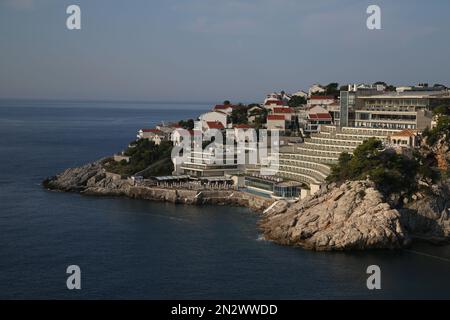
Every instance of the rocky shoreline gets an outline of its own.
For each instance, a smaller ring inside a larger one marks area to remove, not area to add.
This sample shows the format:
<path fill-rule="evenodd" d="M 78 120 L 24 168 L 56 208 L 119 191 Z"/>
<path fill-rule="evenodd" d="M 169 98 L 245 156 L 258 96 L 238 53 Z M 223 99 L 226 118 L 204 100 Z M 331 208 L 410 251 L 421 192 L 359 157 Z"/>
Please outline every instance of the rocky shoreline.
<path fill-rule="evenodd" d="M 271 205 L 275 200 L 235 190 L 202 190 L 174 189 L 162 188 L 154 186 L 147 186 L 137 185 L 129 179 L 121 179 L 120 176 L 106 172 L 102 165 L 102 160 L 100 160 L 80 167 L 71 168 L 54 177 L 45 180 L 43 184 L 47 189 L 69 192 L 75 192 L 87 195 L 104 196 L 120 196 L 138 199 L 169 202 L 178 204 L 199 205 L 218 205 L 241 206 L 246 207 L 254 211 L 261 212 Z"/>
<path fill-rule="evenodd" d="M 385 249 L 393 249 L 407 247 L 416 239 L 424 240 L 437 244 L 443 244 L 448 243 L 450 236 L 450 200 L 449 183 L 436 186 L 434 194 L 428 195 L 417 194 L 415 201 L 397 207 L 387 202 L 371 181 L 349 181 L 339 186 L 332 184 L 323 187 L 318 193 L 303 200 L 290 204 L 280 202 L 267 210 L 259 225 L 267 237 L 281 244 L 300 246 L 304 248 L 321 251 L 342 250 Z"/>
<path fill-rule="evenodd" d="M 122 196 L 131 198 L 194 205 L 216 205 L 243 206 L 261 213 L 259 225 L 266 239 L 285 245 L 291 245 L 319 251 L 329 251 L 402 248 L 410 245 L 414 239 L 423 239 L 436 243 L 446 243 L 450 238 L 450 180 L 435 186 L 431 195 L 418 194 L 414 196 L 415 200 L 399 207 L 387 202 L 371 181 L 350 181 L 340 185 L 332 184 L 323 186 L 319 192 L 302 200 L 291 203 L 283 200 L 278 201 L 235 190 L 184 190 L 135 185 L 130 179 L 122 179 L 116 175 L 106 172 L 100 160 L 81 167 L 68 169 L 55 177 L 46 180 L 42 183 L 47 189 L 101 196 Z"/>

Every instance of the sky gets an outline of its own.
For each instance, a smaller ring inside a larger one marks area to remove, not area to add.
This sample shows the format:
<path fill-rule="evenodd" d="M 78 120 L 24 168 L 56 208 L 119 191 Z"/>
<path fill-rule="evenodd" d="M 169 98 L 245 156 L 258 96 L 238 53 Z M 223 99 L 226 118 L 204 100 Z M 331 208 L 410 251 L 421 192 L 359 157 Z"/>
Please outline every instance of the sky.
<path fill-rule="evenodd" d="M 421 82 L 450 84 L 450 18 L 450 0 L 419 1 L 415 0 L 378 1 L 354 0 L 88 0 L 0 0 L 0 98 L 72 99 L 201 102 L 217 102 L 228 99 L 234 102 L 260 102 L 267 93 L 283 90 L 290 92 L 305 90 L 314 83 L 369 83 L 384 81 L 394 84 L 415 84 Z M 67 30 L 66 25 L 66 8 L 73 3 L 81 7 L 81 30 Z M 366 25 L 367 16 L 366 9 L 371 3 L 381 7 L 381 30 L 369 30 Z"/>

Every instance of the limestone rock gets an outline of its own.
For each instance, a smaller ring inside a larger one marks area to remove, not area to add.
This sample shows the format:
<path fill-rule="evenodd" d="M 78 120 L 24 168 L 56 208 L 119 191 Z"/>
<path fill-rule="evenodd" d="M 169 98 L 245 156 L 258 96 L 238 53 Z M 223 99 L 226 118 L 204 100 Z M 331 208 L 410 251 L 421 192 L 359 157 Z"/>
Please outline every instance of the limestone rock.
<path fill-rule="evenodd" d="M 283 206 L 277 211 L 275 205 L 273 210 L 266 212 L 260 224 L 266 238 L 271 239 L 282 244 L 293 245 L 298 245 L 308 249 L 321 250 L 341 250 L 379 248 L 399 248 L 409 243 L 409 239 L 400 222 L 400 213 L 387 204 L 371 182 L 365 181 L 346 182 L 339 187 L 323 188 L 314 195 L 294 203 L 287 209 Z"/>
<path fill-rule="evenodd" d="M 43 185 L 51 189 L 55 189 L 63 191 L 75 191 L 77 192 L 82 191 L 86 188 L 88 184 L 91 185 L 96 181 L 102 180 L 104 176 L 104 172 L 101 164 L 101 160 L 79 167 L 67 169 L 62 173 L 50 179 L 45 180 Z"/>
<path fill-rule="evenodd" d="M 445 180 L 431 187 L 430 192 L 427 196 L 422 195 L 413 202 L 409 203 L 399 210 L 401 214 L 401 220 L 407 231 L 414 237 L 441 243 L 448 242 L 450 235 L 450 180 Z"/>

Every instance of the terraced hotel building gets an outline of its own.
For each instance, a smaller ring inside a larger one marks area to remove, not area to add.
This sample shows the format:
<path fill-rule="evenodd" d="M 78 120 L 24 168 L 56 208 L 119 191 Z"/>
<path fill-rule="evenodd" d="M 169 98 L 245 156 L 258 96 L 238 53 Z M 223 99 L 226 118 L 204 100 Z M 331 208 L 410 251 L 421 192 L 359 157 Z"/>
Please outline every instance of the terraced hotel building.
<path fill-rule="evenodd" d="M 302 196 L 317 191 L 330 173 L 331 165 L 337 163 L 339 155 L 343 152 L 353 153 L 355 148 L 371 137 L 376 137 L 384 142 L 388 141 L 389 137 L 406 129 L 415 129 L 422 130 L 431 125 L 433 108 L 440 105 L 450 105 L 450 97 L 447 90 L 441 91 L 432 91 L 382 93 L 371 95 L 355 95 L 353 105 L 354 126 L 321 126 L 320 133 L 313 133 L 301 144 L 294 144 L 281 147 L 279 155 L 279 169 L 277 176 L 303 183 L 308 191 L 302 192 Z"/>
<path fill-rule="evenodd" d="M 312 134 L 310 138 L 306 138 L 303 144 L 295 144 L 281 147 L 279 155 L 279 169 L 276 175 L 287 179 L 301 182 L 306 186 L 304 195 L 311 193 L 315 193 L 325 181 L 326 177 L 330 174 L 331 165 L 337 163 L 339 156 L 342 152 L 347 152 L 351 154 L 357 147 L 370 137 L 375 137 L 385 142 L 388 140 L 390 135 L 400 131 L 393 129 L 380 129 L 349 127 L 323 126 L 319 133 Z"/>

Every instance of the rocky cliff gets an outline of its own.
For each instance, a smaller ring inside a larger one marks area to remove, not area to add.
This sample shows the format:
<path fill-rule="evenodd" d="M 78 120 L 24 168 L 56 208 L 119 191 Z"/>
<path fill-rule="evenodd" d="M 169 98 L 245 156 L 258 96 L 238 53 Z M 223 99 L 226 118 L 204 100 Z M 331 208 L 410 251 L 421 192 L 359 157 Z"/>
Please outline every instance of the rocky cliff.
<path fill-rule="evenodd" d="M 440 169 L 443 172 L 448 172 L 450 167 L 450 148 L 449 137 L 450 133 L 446 132 L 445 134 L 436 141 L 432 143 L 428 143 L 429 138 L 424 138 L 424 140 L 420 147 L 420 151 L 423 156 L 428 159 L 433 160 L 429 164 Z"/>
<path fill-rule="evenodd" d="M 399 248 L 409 243 L 409 238 L 400 222 L 400 213 L 385 203 L 381 194 L 377 191 L 372 183 L 367 181 L 346 182 L 339 187 L 333 185 L 323 188 L 313 196 L 289 205 L 285 203 L 275 205 L 267 210 L 264 217 L 261 221 L 260 225 L 266 237 L 285 245 L 298 245 L 308 249 L 321 250 L 337 250 L 379 248 Z"/>
<path fill-rule="evenodd" d="M 430 190 L 426 192 L 417 192 L 413 197 L 413 201 L 409 201 L 402 206 L 399 210 L 401 217 L 401 222 L 405 229 L 415 237 L 432 242 L 437 243 L 447 242 L 450 238 L 450 180 L 448 179 L 430 186 Z"/>
<path fill-rule="evenodd" d="M 448 187 L 441 186 L 435 193 L 418 198 L 399 209 L 394 208 L 387 202 L 371 181 L 349 181 L 339 186 L 332 184 L 324 187 L 317 193 L 303 200 L 290 204 L 284 201 L 279 201 L 266 210 L 260 224 L 266 238 L 287 245 L 296 245 L 309 249 L 321 251 L 378 248 L 399 248 L 409 245 L 413 239 L 419 238 L 439 242 L 446 242 L 449 238 L 450 228 L 449 199 L 450 193 Z"/>

